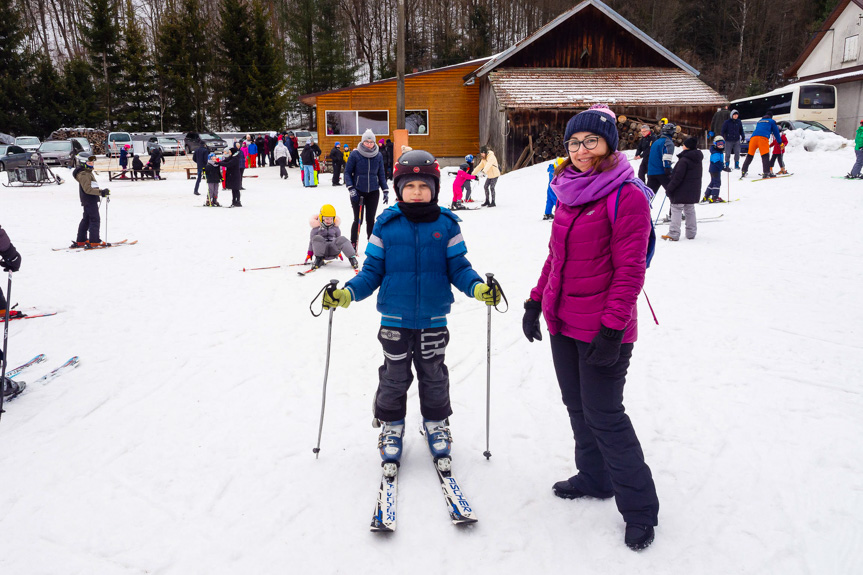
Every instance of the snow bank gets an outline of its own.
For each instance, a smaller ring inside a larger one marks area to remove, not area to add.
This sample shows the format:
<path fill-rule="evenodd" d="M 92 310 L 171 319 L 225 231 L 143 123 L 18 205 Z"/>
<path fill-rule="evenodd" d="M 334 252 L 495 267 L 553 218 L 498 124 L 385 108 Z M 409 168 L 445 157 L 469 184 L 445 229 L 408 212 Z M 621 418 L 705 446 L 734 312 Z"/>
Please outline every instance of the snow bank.
<path fill-rule="evenodd" d="M 849 146 L 853 147 L 853 142 L 844 138 L 837 133 L 798 129 L 786 131 L 786 136 L 789 140 L 785 151 L 796 151 L 800 150 L 809 152 L 836 151 Z"/>

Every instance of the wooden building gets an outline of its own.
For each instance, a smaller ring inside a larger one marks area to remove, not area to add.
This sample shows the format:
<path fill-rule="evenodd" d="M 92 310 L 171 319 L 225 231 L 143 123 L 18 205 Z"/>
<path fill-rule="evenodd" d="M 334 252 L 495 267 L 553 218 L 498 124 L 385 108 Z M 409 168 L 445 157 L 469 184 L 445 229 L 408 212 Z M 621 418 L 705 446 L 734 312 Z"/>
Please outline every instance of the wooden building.
<path fill-rule="evenodd" d="M 605 103 L 616 113 L 633 119 L 621 128 L 628 132 L 621 140 L 621 149 L 635 147 L 631 127 L 642 121 L 655 122 L 664 117 L 684 127 L 689 134 L 701 136 L 702 144 L 712 116 L 727 101 L 698 78 L 698 72 L 599 0 L 586 0 L 496 56 L 405 76 L 407 128 L 411 131 L 410 145 L 425 149 L 440 158 L 456 158 L 477 153 L 482 144 L 494 149 L 502 170 L 513 169 L 521 157 L 523 166 L 529 154 L 522 154 L 534 143 L 545 143 L 532 160 L 538 162 L 561 152 L 564 127 L 571 115 L 596 103 Z M 327 152 L 337 140 L 355 147 L 367 126 L 379 137 L 388 138 L 396 126 L 396 78 L 300 97 L 300 101 L 317 108 L 317 127 L 321 148 Z"/>
<path fill-rule="evenodd" d="M 462 78 L 489 59 L 485 58 L 456 65 L 405 75 L 405 117 L 411 146 L 426 150 L 438 157 L 454 157 L 476 152 L 479 148 L 479 86 L 465 84 Z M 379 139 L 391 138 L 396 125 L 396 79 L 392 78 L 357 86 L 301 96 L 300 101 L 308 105 L 317 107 L 317 128 L 320 146 L 326 155 L 336 142 L 347 143 L 353 148 L 359 143 L 361 135 L 369 127 Z"/>
<path fill-rule="evenodd" d="M 573 114 L 596 103 L 605 103 L 617 114 L 640 120 L 657 120 L 664 117 L 704 140 L 704 134 L 717 108 L 728 102 L 698 78 L 697 71 L 599 0 L 586 0 L 465 76 L 466 83 L 477 83 L 480 88 L 480 143 L 494 149 L 503 169 L 512 169 L 533 141 L 560 143 L 567 122 Z M 634 147 L 634 139 L 621 138 L 621 149 Z M 544 149 L 541 160 L 558 154 Z"/>

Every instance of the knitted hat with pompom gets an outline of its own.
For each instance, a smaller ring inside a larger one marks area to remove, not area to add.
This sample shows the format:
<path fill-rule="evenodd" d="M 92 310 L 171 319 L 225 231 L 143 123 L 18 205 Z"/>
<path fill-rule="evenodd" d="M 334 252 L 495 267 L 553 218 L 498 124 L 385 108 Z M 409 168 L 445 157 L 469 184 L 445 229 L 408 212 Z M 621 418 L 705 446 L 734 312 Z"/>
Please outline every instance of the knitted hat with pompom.
<path fill-rule="evenodd" d="M 613 111 L 603 104 L 596 104 L 590 108 L 574 116 L 569 120 L 565 132 L 564 141 L 569 141 L 573 134 L 581 132 L 589 132 L 597 135 L 605 139 L 610 149 L 615 150 L 617 149 L 619 138 L 616 122 L 616 116 Z"/>

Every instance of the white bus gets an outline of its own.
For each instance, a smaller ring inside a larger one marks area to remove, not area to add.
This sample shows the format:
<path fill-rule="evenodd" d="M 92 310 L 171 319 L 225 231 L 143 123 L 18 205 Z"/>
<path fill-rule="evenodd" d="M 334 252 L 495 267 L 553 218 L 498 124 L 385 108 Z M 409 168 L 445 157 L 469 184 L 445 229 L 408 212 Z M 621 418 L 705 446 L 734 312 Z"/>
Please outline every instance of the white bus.
<path fill-rule="evenodd" d="M 835 131 L 837 118 L 837 99 L 835 87 L 831 85 L 811 83 L 789 85 L 754 97 L 738 99 L 729 104 L 729 110 L 736 109 L 739 113 L 739 120 L 760 119 L 766 112 L 772 112 L 774 120 L 809 121 L 816 121 Z"/>

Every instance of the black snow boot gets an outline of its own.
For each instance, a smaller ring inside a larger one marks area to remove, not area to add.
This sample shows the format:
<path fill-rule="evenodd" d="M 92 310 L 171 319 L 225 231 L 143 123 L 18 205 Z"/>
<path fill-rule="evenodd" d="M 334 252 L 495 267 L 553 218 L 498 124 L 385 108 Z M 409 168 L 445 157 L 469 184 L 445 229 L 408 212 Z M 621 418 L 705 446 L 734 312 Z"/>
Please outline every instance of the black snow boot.
<path fill-rule="evenodd" d="M 359 269 L 358 261 L 356 256 L 353 256 L 349 258 L 350 263 L 355 271 Z"/>
<path fill-rule="evenodd" d="M 9 401 L 13 399 L 22 393 L 26 387 L 26 384 L 22 382 L 20 383 L 14 381 L 8 378 L 5 378 L 3 389 L 3 395 L 5 401 Z"/>
<path fill-rule="evenodd" d="M 587 493 L 583 491 L 572 483 L 571 481 L 574 477 L 569 479 L 556 482 L 553 486 L 553 491 L 556 496 L 565 499 L 576 499 L 584 497 L 593 497 L 599 499 L 607 499 L 613 497 L 613 493 L 596 495 Z"/>
<path fill-rule="evenodd" d="M 637 551 L 645 549 L 654 541 L 655 531 L 653 526 L 633 523 L 627 523 L 625 533 L 625 544 L 631 549 Z"/>
<path fill-rule="evenodd" d="M 323 266 L 324 264 L 324 258 L 319 256 L 316 256 L 312 266 L 312 269 L 317 269 Z"/>

